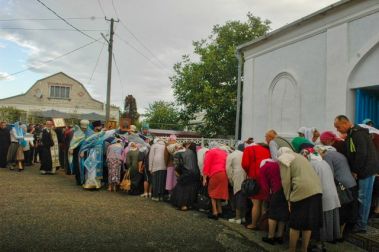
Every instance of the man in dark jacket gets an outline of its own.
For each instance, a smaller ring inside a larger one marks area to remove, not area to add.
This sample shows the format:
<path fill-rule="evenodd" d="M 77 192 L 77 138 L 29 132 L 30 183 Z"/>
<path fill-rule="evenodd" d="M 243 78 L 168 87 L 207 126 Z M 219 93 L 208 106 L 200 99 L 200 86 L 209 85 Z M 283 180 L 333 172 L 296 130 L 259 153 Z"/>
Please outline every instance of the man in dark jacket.
<path fill-rule="evenodd" d="M 367 226 L 370 209 L 375 176 L 379 171 L 379 159 L 375 147 L 367 129 L 365 129 L 357 125 L 353 125 L 347 117 L 342 115 L 336 117 L 334 124 L 335 128 L 341 133 L 348 135 L 345 141 L 346 153 L 351 169 L 353 175 L 358 181 L 359 189 L 358 198 L 359 204 L 360 202 L 358 217 L 356 226 L 353 231 L 357 233 L 365 233 L 367 230 Z"/>
<path fill-rule="evenodd" d="M 5 126 L 7 126 L 5 122 L 0 122 L 0 168 L 6 168 L 7 162 L 7 157 L 8 149 L 10 145 L 11 142 L 10 133 L 9 129 Z"/>

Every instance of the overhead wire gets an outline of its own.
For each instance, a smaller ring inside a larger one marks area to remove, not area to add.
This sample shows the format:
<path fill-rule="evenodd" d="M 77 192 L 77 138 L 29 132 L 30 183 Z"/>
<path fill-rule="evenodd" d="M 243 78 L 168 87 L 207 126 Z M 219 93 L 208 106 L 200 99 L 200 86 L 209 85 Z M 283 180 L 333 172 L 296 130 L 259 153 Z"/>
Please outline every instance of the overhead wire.
<path fill-rule="evenodd" d="M 116 70 L 118 75 L 119 83 L 121 88 L 122 94 L 122 101 L 125 97 L 124 86 L 121 79 L 121 73 L 119 69 L 119 66 L 118 66 L 114 52 L 113 51 L 112 56 L 113 60 L 115 64 Z"/>
<path fill-rule="evenodd" d="M 59 18 L 12 18 L 8 19 L 0 19 L 0 22 L 4 22 L 21 21 L 51 21 L 62 20 Z M 63 19 L 70 20 L 93 20 L 102 18 L 104 17 L 97 17 L 94 16 L 90 17 L 66 17 Z"/>
<path fill-rule="evenodd" d="M 117 38 L 128 46 L 130 47 L 143 57 L 153 65 L 158 68 L 162 69 L 162 70 L 166 71 L 168 70 L 162 67 L 163 66 L 158 65 L 147 56 L 134 46 L 121 37 L 116 33 L 115 34 L 115 35 Z"/>
<path fill-rule="evenodd" d="M 97 40 L 93 37 L 79 29 L 73 25 L 65 19 L 58 14 L 58 13 L 53 10 L 40 0 L 35 0 L 37 1 L 50 11 L 56 16 L 66 23 L 66 24 L 70 26 L 76 30 L 80 33 L 89 38 L 90 38 L 95 41 L 99 41 Z"/>
<path fill-rule="evenodd" d="M 101 0 L 97 0 L 99 6 L 104 16 L 105 18 L 106 16 L 106 15 L 102 5 L 100 1 Z"/>
<path fill-rule="evenodd" d="M 31 69 L 37 69 L 45 65 L 55 61 L 59 59 L 64 57 L 73 53 L 89 46 L 99 41 L 102 38 L 99 38 L 95 40 L 85 44 L 75 49 L 58 56 L 53 58 L 53 59 L 48 60 L 41 63 L 40 66 L 37 67 L 33 66 L 28 67 L 24 69 L 7 75 L 8 76 L 13 76 L 27 71 Z"/>
<path fill-rule="evenodd" d="M 100 52 L 98 56 L 93 70 L 89 80 L 88 83 L 89 85 L 90 83 L 91 82 L 93 77 L 96 70 L 101 56 L 105 45 L 106 43 L 107 42 L 103 42 Z"/>
<path fill-rule="evenodd" d="M 0 30 L 35 30 L 52 31 L 74 31 L 76 32 L 77 30 L 65 28 L 32 28 L 14 27 L 0 27 Z M 106 31 L 108 30 L 90 29 L 82 29 L 82 31 L 91 32 L 101 32 Z"/>
<path fill-rule="evenodd" d="M 167 68 L 167 66 L 162 62 L 159 59 L 152 51 L 129 29 L 123 21 L 123 20 L 119 18 L 118 12 L 116 6 L 115 8 L 114 0 L 112 0 L 112 6 L 116 15 L 116 16 L 120 21 L 120 23 L 125 30 L 130 34 L 131 34 L 134 39 L 152 56 L 158 63 L 162 65 L 162 67 Z"/>

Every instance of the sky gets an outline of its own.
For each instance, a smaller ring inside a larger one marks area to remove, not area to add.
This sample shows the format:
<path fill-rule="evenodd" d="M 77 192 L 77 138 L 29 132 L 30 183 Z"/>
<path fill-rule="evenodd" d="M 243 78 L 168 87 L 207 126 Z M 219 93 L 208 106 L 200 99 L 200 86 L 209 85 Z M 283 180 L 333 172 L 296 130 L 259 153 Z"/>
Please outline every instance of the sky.
<path fill-rule="evenodd" d="M 75 30 L 63 21 L 58 19 L 53 13 L 36 0 L 0 0 L 0 99 L 26 92 L 36 81 L 58 72 L 64 72 L 83 84 L 94 98 L 104 102 L 106 94 L 108 52 L 106 43 L 100 34 L 109 35 L 109 23 L 103 18 L 118 18 L 121 22 L 115 23 L 114 56 L 112 76 L 111 103 L 123 108 L 124 96 L 131 94 L 136 98 L 139 113 L 143 113 L 150 103 L 157 100 L 174 101 L 169 77 L 173 75 L 173 65 L 181 60 L 181 56 L 185 54 L 191 55 L 193 51 L 192 42 L 209 37 L 213 26 L 231 20 L 246 20 L 246 14 L 250 12 L 259 17 L 270 20 L 272 31 L 336 2 L 336 0 L 162 0 L 40 0 L 75 27 L 84 31 L 87 36 Z M 50 60 L 81 47 L 82 48 L 72 53 L 53 61 Z M 93 43 L 94 39 L 99 40 Z"/>

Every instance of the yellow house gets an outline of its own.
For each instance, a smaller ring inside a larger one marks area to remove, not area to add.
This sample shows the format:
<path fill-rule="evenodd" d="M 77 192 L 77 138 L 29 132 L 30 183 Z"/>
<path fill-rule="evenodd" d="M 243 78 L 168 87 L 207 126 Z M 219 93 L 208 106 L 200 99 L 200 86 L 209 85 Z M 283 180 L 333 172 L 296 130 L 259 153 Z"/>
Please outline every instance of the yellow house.
<path fill-rule="evenodd" d="M 60 72 L 37 81 L 26 93 L 2 99 L 0 99 L 0 107 L 12 107 L 26 111 L 27 114 L 35 114 L 42 117 L 52 117 L 73 118 L 95 120 L 105 120 L 105 104 L 93 98 L 86 89 L 83 84 L 62 72 Z M 110 120 L 118 120 L 119 116 L 119 108 L 115 106 L 111 106 Z"/>

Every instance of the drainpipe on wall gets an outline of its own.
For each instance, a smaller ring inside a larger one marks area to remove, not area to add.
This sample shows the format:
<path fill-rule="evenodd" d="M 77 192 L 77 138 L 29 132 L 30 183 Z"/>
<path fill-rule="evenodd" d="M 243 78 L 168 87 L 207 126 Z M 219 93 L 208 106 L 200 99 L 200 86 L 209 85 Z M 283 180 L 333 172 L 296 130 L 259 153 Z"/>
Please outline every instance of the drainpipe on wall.
<path fill-rule="evenodd" d="M 236 50 L 236 55 L 238 62 L 238 67 L 237 86 L 237 103 L 236 114 L 235 133 L 235 139 L 236 143 L 239 139 L 240 133 L 240 127 L 241 107 L 242 96 L 241 87 L 241 83 L 242 57 L 241 53 L 239 49 Z"/>

